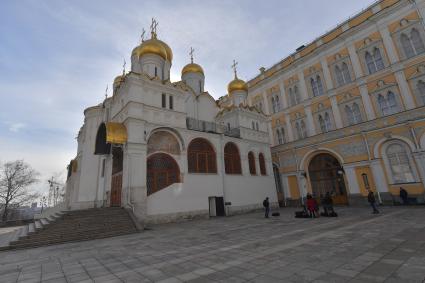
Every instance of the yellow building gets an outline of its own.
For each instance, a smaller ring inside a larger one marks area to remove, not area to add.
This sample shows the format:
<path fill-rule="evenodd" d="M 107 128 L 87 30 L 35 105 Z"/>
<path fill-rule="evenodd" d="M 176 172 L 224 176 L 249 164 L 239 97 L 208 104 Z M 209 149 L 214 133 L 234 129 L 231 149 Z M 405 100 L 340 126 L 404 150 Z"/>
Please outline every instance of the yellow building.
<path fill-rule="evenodd" d="M 269 115 L 269 130 L 272 134 L 272 154 L 280 198 L 290 203 L 300 203 L 309 191 L 317 197 L 326 192 L 332 192 L 335 203 L 352 204 L 363 202 L 368 189 L 375 191 L 378 198 L 385 203 L 399 203 L 399 191 L 402 186 L 416 202 L 424 202 L 425 163 L 425 31 L 423 19 L 425 15 L 425 1 L 391 0 L 381 0 L 307 45 L 301 47 L 294 53 L 267 69 L 261 68 L 258 76 L 248 82 L 249 90 L 249 103 L 256 106 Z"/>

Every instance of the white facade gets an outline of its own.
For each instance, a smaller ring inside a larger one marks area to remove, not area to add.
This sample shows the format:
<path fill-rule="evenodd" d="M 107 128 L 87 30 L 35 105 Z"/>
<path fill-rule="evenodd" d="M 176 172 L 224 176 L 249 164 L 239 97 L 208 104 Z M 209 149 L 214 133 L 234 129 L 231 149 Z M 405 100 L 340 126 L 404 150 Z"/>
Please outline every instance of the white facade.
<path fill-rule="evenodd" d="M 78 136 L 78 152 L 69 169 L 66 198 L 69 209 L 79 209 L 109 206 L 120 206 L 130 208 L 141 223 L 154 222 L 164 222 L 202 216 L 214 216 L 219 214 L 218 210 L 223 209 L 226 215 L 261 208 L 263 199 L 268 197 L 273 206 L 277 203 L 276 187 L 274 182 L 267 123 L 267 118 L 254 108 L 245 106 L 247 101 L 238 100 L 238 104 L 231 107 L 221 108 L 209 94 L 203 90 L 204 75 L 186 73 L 181 81 L 173 83 L 169 81 L 169 70 L 171 62 L 155 54 L 142 54 L 140 58 L 133 54 L 131 72 L 115 79 L 113 95 L 98 105 L 85 110 L 85 120 Z M 232 161 L 225 161 L 225 148 L 230 143 L 236 147 L 239 154 L 241 172 L 234 168 L 237 158 L 232 154 Z M 190 143 L 201 140 L 214 150 L 205 153 L 192 148 Z M 248 161 L 248 151 L 255 155 L 256 175 L 250 172 Z M 264 159 L 264 167 L 259 163 Z"/>

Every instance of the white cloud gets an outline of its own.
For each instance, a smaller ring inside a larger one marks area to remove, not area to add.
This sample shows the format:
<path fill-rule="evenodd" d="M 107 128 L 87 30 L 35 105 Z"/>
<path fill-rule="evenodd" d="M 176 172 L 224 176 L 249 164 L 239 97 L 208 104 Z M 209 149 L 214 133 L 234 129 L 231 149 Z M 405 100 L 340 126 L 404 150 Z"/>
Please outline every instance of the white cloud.
<path fill-rule="evenodd" d="M 16 133 L 20 131 L 21 129 L 25 128 L 26 125 L 23 123 L 19 123 L 20 122 L 16 123 L 8 123 L 9 125 L 9 130 L 14 133 Z"/>

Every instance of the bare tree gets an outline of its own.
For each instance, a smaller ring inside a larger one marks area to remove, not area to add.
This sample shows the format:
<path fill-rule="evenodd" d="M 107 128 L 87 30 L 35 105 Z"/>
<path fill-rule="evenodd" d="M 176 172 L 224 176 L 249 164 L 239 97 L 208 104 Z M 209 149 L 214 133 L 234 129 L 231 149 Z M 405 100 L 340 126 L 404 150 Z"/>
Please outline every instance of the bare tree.
<path fill-rule="evenodd" d="M 21 205 L 38 198 L 38 193 L 32 192 L 30 186 L 38 181 L 37 177 L 39 174 L 28 164 L 21 160 L 16 160 L 0 165 L 0 204 L 3 204 L 4 208 L 2 219 L 4 223 L 7 219 L 8 213 L 11 205 Z"/>

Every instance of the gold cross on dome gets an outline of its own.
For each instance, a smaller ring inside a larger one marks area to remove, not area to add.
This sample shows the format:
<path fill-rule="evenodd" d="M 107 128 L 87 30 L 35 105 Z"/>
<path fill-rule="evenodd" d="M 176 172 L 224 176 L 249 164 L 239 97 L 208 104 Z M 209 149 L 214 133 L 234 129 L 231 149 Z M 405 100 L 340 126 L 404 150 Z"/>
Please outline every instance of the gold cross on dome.
<path fill-rule="evenodd" d="M 105 100 L 108 96 L 108 84 L 107 84 L 105 92 Z"/>
<path fill-rule="evenodd" d="M 151 33 L 152 35 L 156 35 L 157 31 L 158 22 L 157 22 L 155 18 L 152 18 L 151 27 L 150 25 Z"/>
<path fill-rule="evenodd" d="M 190 52 L 189 53 L 191 57 L 191 63 L 193 63 L 193 55 L 195 50 L 191 47 L 190 48 Z"/>
<path fill-rule="evenodd" d="M 235 76 L 236 79 L 237 76 L 237 69 L 238 61 L 237 63 L 234 59 L 233 62 L 232 66 L 231 66 L 234 72 Z"/>
<path fill-rule="evenodd" d="M 124 57 L 123 70 L 123 75 L 125 75 L 125 73 L 126 61 Z"/>
<path fill-rule="evenodd" d="M 143 43 L 145 39 L 144 39 L 146 31 L 143 27 L 141 37 L 141 42 Z"/>

